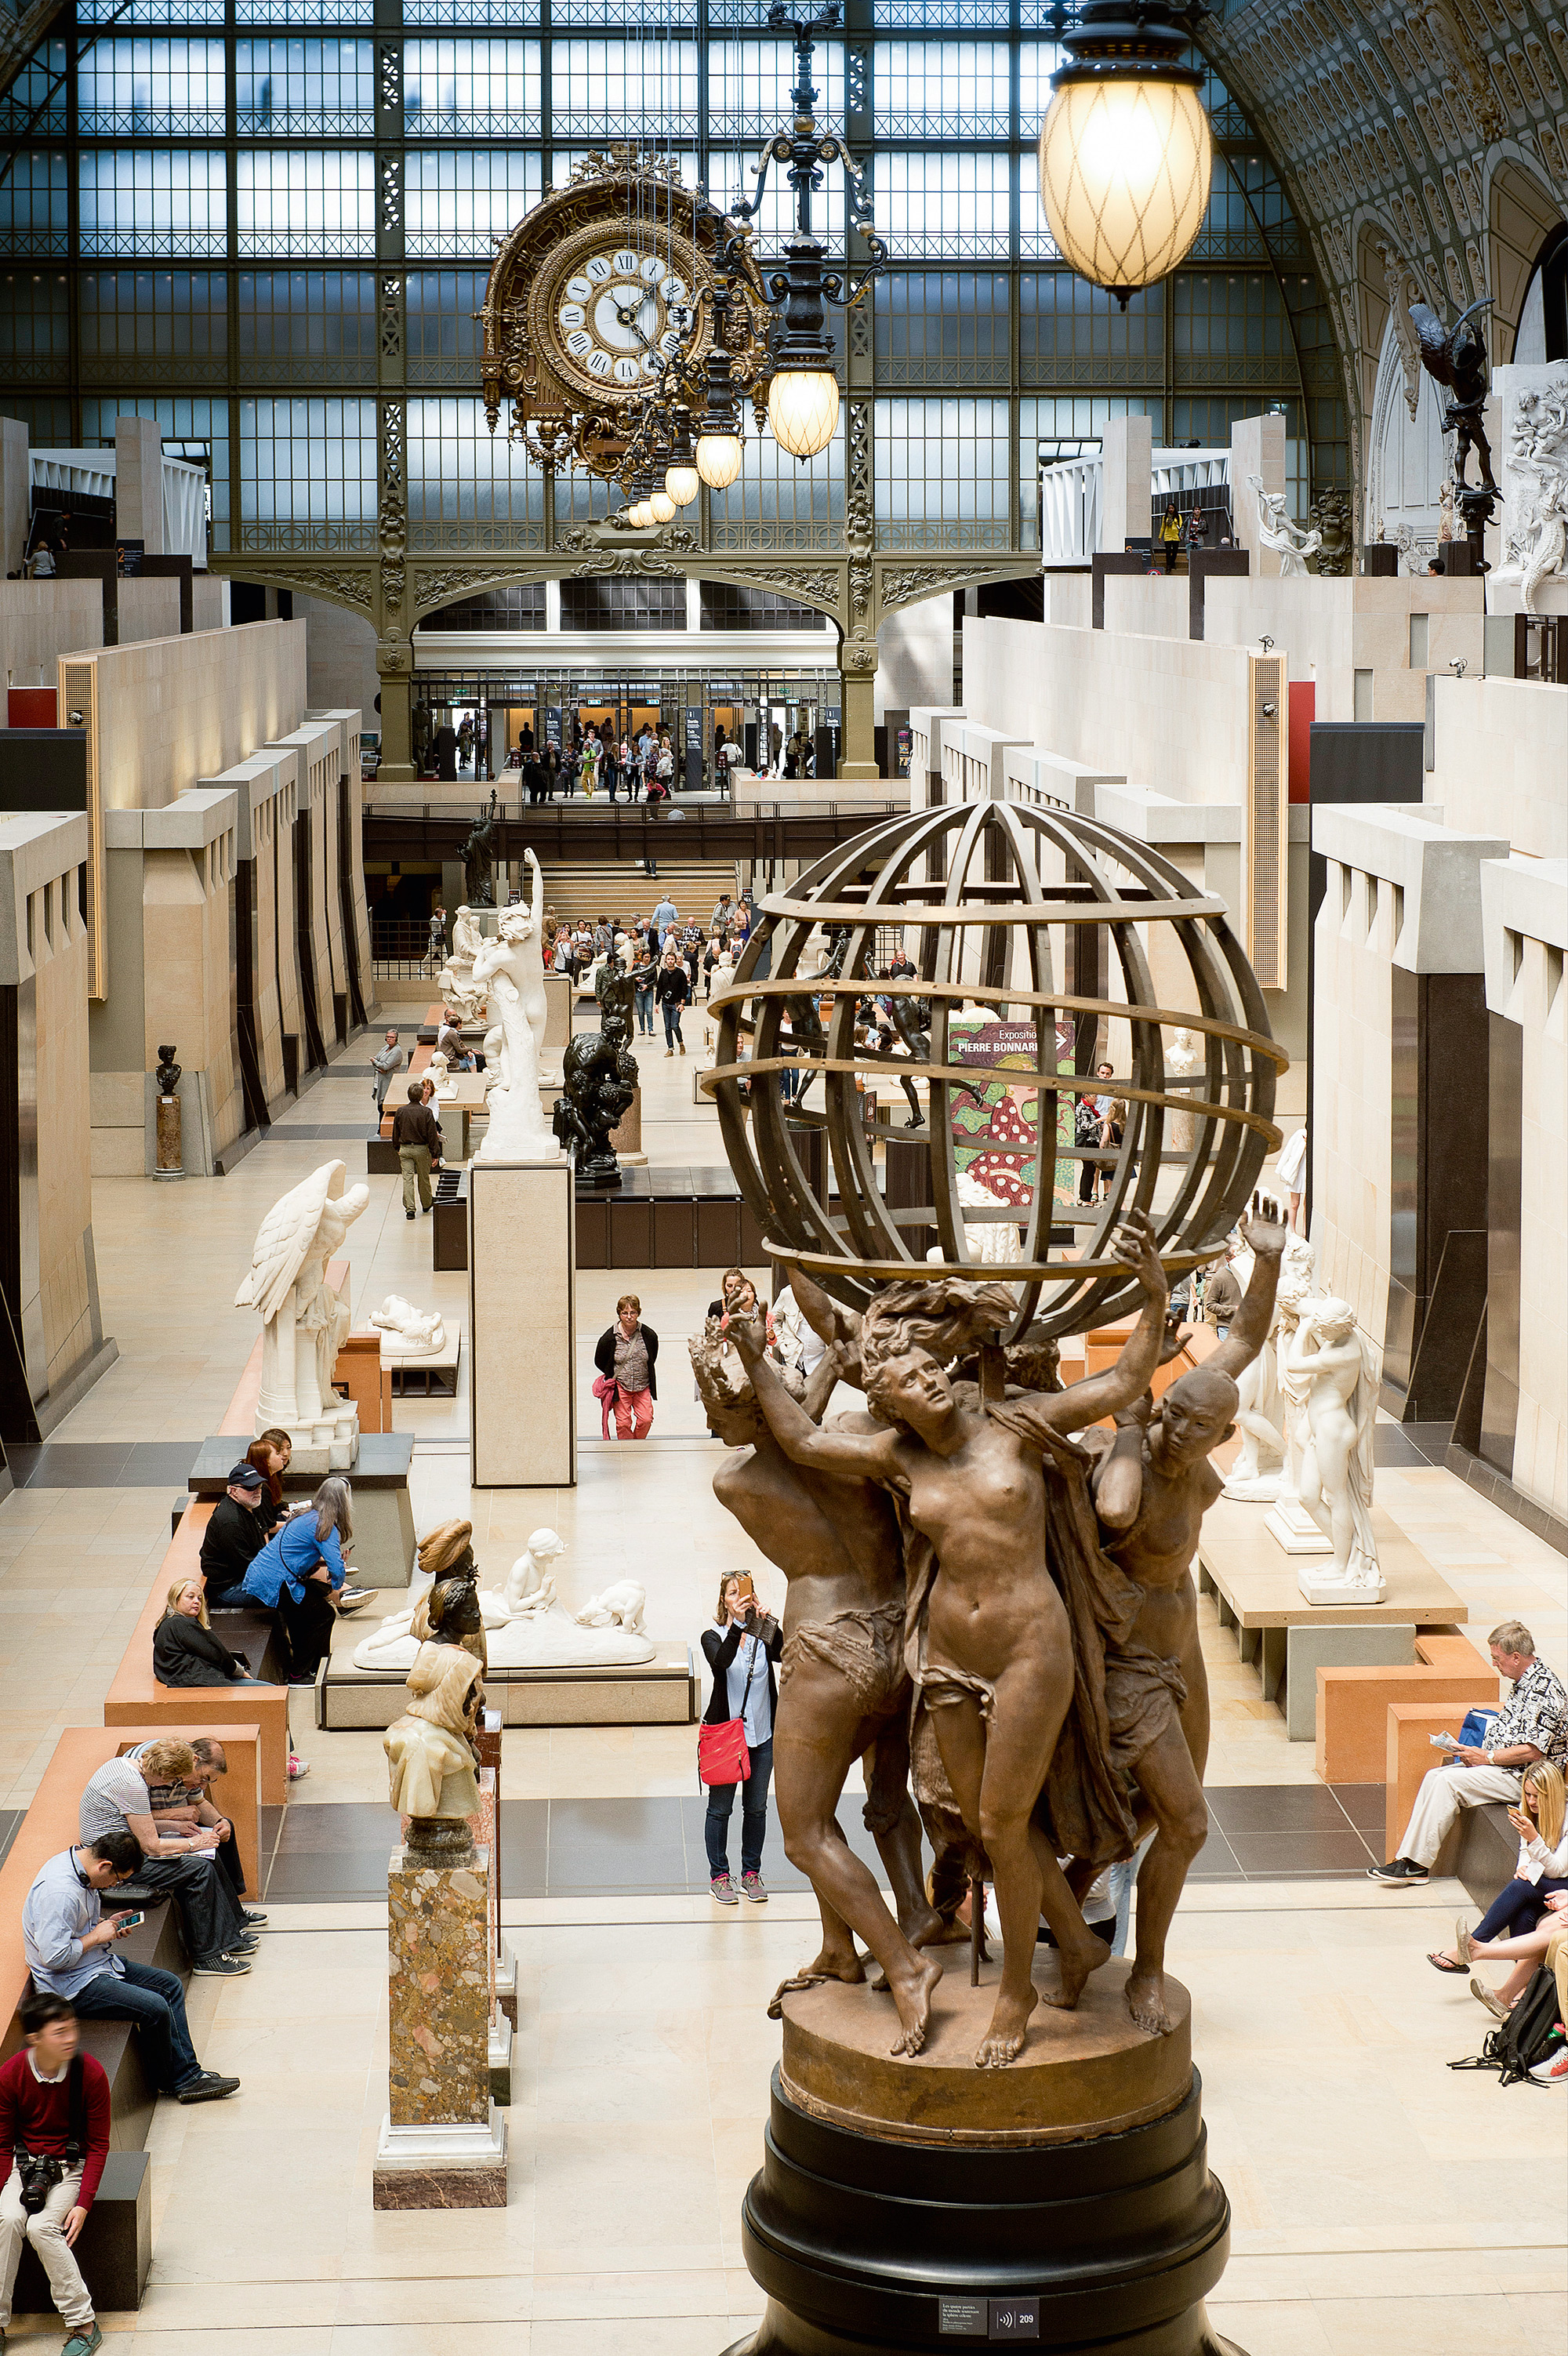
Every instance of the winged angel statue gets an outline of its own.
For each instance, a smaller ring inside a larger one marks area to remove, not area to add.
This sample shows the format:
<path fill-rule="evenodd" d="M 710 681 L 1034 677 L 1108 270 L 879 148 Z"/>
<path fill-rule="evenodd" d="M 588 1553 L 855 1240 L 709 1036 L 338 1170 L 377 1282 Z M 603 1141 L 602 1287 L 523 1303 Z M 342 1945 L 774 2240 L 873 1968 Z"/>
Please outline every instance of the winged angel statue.
<path fill-rule="evenodd" d="M 255 1308 L 263 1320 L 262 1376 L 255 1426 L 256 1433 L 275 1426 L 290 1434 L 295 1472 L 325 1472 L 351 1467 L 359 1448 L 358 1408 L 336 1397 L 332 1386 L 333 1368 L 349 1323 L 349 1308 L 327 1283 L 328 1263 L 370 1201 L 367 1184 L 345 1188 L 346 1164 L 334 1160 L 323 1165 L 274 1205 L 257 1236 L 249 1273 L 235 1296 L 236 1306 Z"/>

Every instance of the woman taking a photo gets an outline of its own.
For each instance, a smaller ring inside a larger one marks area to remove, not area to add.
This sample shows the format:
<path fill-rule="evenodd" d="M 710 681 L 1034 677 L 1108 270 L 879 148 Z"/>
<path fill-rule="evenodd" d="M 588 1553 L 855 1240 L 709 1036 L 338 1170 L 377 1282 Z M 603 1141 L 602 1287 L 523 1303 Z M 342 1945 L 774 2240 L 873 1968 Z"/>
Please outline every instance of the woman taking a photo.
<path fill-rule="evenodd" d="M 312 1511 L 286 1520 L 249 1568 L 242 1589 L 247 1599 L 274 1611 L 288 1649 L 290 1686 L 313 1684 L 320 1664 L 329 1650 L 335 1614 L 339 1610 L 355 1608 L 368 1591 L 348 1589 L 344 1547 L 352 1541 L 351 1493 L 349 1483 L 340 1475 L 329 1475 L 316 1491 Z"/>
<path fill-rule="evenodd" d="M 220 1687 L 231 1684 L 257 1685 L 264 1681 L 251 1676 L 244 1662 L 232 1654 L 211 1631 L 201 1580 L 194 1579 L 174 1583 L 168 1590 L 165 1614 L 156 1629 L 153 1644 L 153 1673 L 159 1683 L 172 1687 Z"/>
<path fill-rule="evenodd" d="M 727 1834 L 737 1787 L 742 1796 L 740 1890 L 752 1902 L 767 1902 L 768 1893 L 760 1874 L 772 1757 L 777 1685 L 774 1666 L 782 1650 L 782 1627 L 773 1616 L 760 1612 L 750 1574 L 729 1574 L 721 1581 L 714 1626 L 703 1631 L 701 1643 L 714 1681 L 703 1724 L 707 1726 L 740 1720 L 749 1762 L 749 1776 L 738 1783 L 709 1784 L 704 1830 L 713 1898 L 728 1906 L 739 1902 L 728 1864 Z"/>

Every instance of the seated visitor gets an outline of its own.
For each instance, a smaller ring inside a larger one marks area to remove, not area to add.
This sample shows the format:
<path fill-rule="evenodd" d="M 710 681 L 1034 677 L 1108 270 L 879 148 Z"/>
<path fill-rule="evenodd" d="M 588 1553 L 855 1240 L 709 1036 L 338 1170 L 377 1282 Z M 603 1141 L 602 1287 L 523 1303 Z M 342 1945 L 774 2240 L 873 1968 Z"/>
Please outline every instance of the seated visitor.
<path fill-rule="evenodd" d="M 54 1993 L 36 1993 L 25 1997 L 17 2012 L 25 2045 L 0 2068 L 0 2347 L 10 2323 L 13 2294 L 24 2243 L 30 2244 L 44 2268 L 52 2301 L 68 2332 L 61 2356 L 91 2356 L 102 2341 L 92 2302 L 73 2253 L 101 2181 L 110 2147 L 111 2099 L 108 2077 L 96 2059 L 81 2051 L 78 2019 L 69 2000 Z M 25 2201 L 24 2191 L 43 2193 L 40 2206 Z"/>
<path fill-rule="evenodd" d="M 153 1644 L 154 1675 L 162 1685 L 177 1687 L 208 1687 L 235 1684 L 260 1685 L 263 1681 L 252 1676 L 245 1663 L 235 1655 L 212 1631 L 200 1580 L 193 1579 L 170 1585 L 165 1614 L 156 1629 Z"/>
<path fill-rule="evenodd" d="M 1543 1963 L 1557 1975 L 1561 1999 L 1568 2005 L 1568 1892 L 1559 1891 L 1548 1899 L 1542 1919 L 1530 1930 L 1520 1935 L 1480 1942 L 1459 1925 L 1457 1945 L 1466 1969 L 1483 1961 L 1508 1960 L 1515 1966 L 1499 1989 L 1492 1989 L 1473 1976 L 1469 1990 L 1498 2018 L 1506 2019 L 1535 1972 Z"/>
<path fill-rule="evenodd" d="M 185 1942 L 196 1976 L 224 1978 L 248 1974 L 258 1937 L 216 1864 L 217 1832 L 213 1826 L 179 1826 L 162 1833 L 155 1822 L 150 1787 L 167 1787 L 174 1778 L 195 1781 L 195 1759 L 188 1741 L 166 1736 L 140 1745 L 98 1768 L 83 1790 L 79 1816 L 80 1840 L 86 1845 L 104 1835 L 129 1832 L 141 1847 L 140 1879 L 147 1889 L 166 1890 L 178 1908 Z"/>
<path fill-rule="evenodd" d="M 212 1828 L 218 1837 L 213 1858 L 237 1900 L 242 1900 L 248 1882 L 232 1823 L 221 1815 L 211 1797 L 212 1782 L 228 1772 L 228 1759 L 220 1742 L 212 1737 L 196 1737 L 190 1742 L 194 1763 L 188 1773 L 170 1779 L 166 1784 L 149 1783 L 148 1797 L 154 1821 L 160 1833 L 189 1833 L 199 1826 Z M 268 1918 L 263 1911 L 241 1905 L 247 1930 L 253 1933 L 264 1926 Z"/>
<path fill-rule="evenodd" d="M 1520 1842 L 1515 1872 L 1469 1935 L 1472 1944 L 1530 1933 L 1541 1921 L 1551 1897 L 1568 1889 L 1568 1835 L 1564 1829 L 1565 1785 L 1563 1772 L 1552 1763 L 1542 1762 L 1524 1772 L 1519 1806 L 1509 1810 L 1509 1821 Z M 1456 1949 L 1430 1954 L 1427 1959 L 1439 1970 L 1451 1973 L 1466 1970 L 1466 1962 Z"/>
<path fill-rule="evenodd" d="M 208 1605 L 238 1605 L 242 1600 L 240 1591 L 248 1565 L 265 1543 L 271 1525 L 271 1501 L 263 1473 L 247 1458 L 231 1467 L 225 1494 L 217 1503 L 201 1541 L 199 1558 Z M 193 1680 L 165 1677 L 164 1682 L 189 1682 Z"/>
<path fill-rule="evenodd" d="M 81 2019 L 126 2019 L 134 2024 L 146 2076 L 155 2088 L 187 2104 L 220 2099 L 238 2090 L 239 2080 L 202 2070 L 191 2043 L 181 1982 L 176 1974 L 118 1954 L 116 1944 L 133 1925 L 130 1909 L 103 1916 L 101 1891 L 128 1881 L 145 1864 L 141 1845 L 129 1831 L 105 1833 L 48 1859 L 35 1879 L 22 1910 L 24 1953 L 36 1988 L 67 1998 Z"/>
<path fill-rule="evenodd" d="M 263 1533 L 267 1537 L 290 1510 L 285 1502 L 284 1483 L 292 1458 L 292 1441 L 283 1430 L 273 1427 L 259 1436 L 246 1451 L 246 1461 L 263 1476 L 263 1493 L 257 1508 Z"/>
<path fill-rule="evenodd" d="M 1423 1778 L 1395 1858 L 1369 1870 L 1369 1878 L 1394 1889 L 1425 1883 L 1441 1845 L 1462 1808 L 1497 1801 L 1518 1807 L 1522 1772 L 1545 1758 L 1562 1769 L 1568 1755 L 1568 1689 L 1537 1655 L 1530 1632 L 1518 1620 L 1502 1622 L 1487 1639 L 1493 1666 L 1514 1686 L 1512 1693 L 1490 1728 L 1484 1746 L 1457 1746 L 1454 1763 L 1432 1767 Z"/>
<path fill-rule="evenodd" d="M 329 1647 L 336 1611 L 361 1603 L 369 1590 L 349 1588 L 343 1548 L 352 1540 L 351 1489 L 341 1475 L 329 1475 L 317 1490 L 313 1512 L 285 1521 L 249 1566 L 243 1585 L 247 1600 L 275 1611 L 287 1648 L 289 1685 L 311 1685 Z"/>

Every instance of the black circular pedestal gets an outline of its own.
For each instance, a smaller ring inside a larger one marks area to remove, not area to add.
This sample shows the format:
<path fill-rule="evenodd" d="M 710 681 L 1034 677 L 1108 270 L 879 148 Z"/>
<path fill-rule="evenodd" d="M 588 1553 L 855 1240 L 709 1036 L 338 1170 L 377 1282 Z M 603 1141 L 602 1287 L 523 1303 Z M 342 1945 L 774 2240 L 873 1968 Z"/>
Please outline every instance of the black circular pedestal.
<path fill-rule="evenodd" d="M 789 2098 L 776 2070 L 763 2167 L 748 2189 L 742 2213 L 746 2266 L 768 2300 L 762 2324 L 730 2356 L 941 2356 L 983 2344 L 1021 2341 L 1097 2356 L 1240 2356 L 1209 2327 L 1202 2301 L 1222 2276 L 1229 2249 L 1230 2211 L 1223 2188 L 1209 2173 L 1197 2073 L 1184 2100 L 1155 2120 L 1116 2134 L 1020 2149 L 913 2144 L 857 2133 L 811 2115 Z"/>

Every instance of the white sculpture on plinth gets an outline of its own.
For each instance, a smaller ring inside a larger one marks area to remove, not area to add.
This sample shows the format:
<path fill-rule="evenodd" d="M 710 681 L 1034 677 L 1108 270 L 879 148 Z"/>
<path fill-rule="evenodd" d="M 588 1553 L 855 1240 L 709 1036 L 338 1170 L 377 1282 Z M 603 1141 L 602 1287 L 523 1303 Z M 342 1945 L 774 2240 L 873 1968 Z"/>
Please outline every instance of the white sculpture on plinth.
<path fill-rule="evenodd" d="M 1273 1504 L 1280 1498 L 1286 1478 L 1285 1399 L 1281 1382 L 1279 1338 L 1287 1310 L 1291 1315 L 1291 1339 L 1294 1333 L 1294 1310 L 1310 1290 L 1313 1249 L 1304 1237 L 1293 1235 L 1286 1243 L 1268 1338 L 1255 1359 L 1236 1377 L 1239 1396 L 1236 1420 L 1242 1436 L 1241 1446 L 1221 1493 L 1232 1501 Z"/>
<path fill-rule="evenodd" d="M 1568 366 L 1558 360 L 1543 370 L 1509 369 L 1505 381 L 1503 456 L 1503 561 L 1492 576 L 1495 583 L 1520 581 L 1526 613 L 1543 611 L 1540 592 L 1549 581 L 1561 586 L 1568 568 Z M 1534 383 L 1518 381 L 1528 374 L 1545 379 Z"/>
<path fill-rule="evenodd" d="M 381 1333 L 381 1358 L 416 1358 L 439 1354 L 446 1346 L 445 1324 L 438 1310 L 420 1312 L 401 1296 L 390 1295 L 369 1319 L 370 1326 Z"/>
<path fill-rule="evenodd" d="M 1330 1297 L 1308 1300 L 1302 1308 L 1287 1368 L 1294 1387 L 1305 1393 L 1298 1480 L 1300 1503 L 1328 1541 L 1334 1562 L 1304 1564 L 1298 1575 L 1302 1593 L 1310 1604 L 1380 1602 L 1387 1589 L 1379 1564 L 1371 1516 L 1378 1371 L 1375 1350 L 1358 1327 L 1350 1303 Z"/>
<path fill-rule="evenodd" d="M 1250 475 L 1247 480 L 1257 499 L 1258 514 L 1257 534 L 1262 546 L 1278 554 L 1283 577 L 1306 576 L 1306 558 L 1320 550 L 1323 535 L 1316 529 L 1304 531 L 1286 517 L 1284 494 L 1267 492 L 1259 475 Z"/>
<path fill-rule="evenodd" d="M 1166 1087 L 1172 1078 L 1186 1079 L 1206 1066 L 1204 1054 L 1195 1044 L 1193 1032 L 1186 1028 L 1177 1028 L 1165 1056 Z M 1165 1140 L 1170 1151 L 1190 1152 L 1196 1139 L 1197 1118 L 1190 1108 L 1166 1110 L 1164 1125 Z M 1187 1092 L 1183 1092 L 1185 1105 Z"/>
<path fill-rule="evenodd" d="M 483 982 L 499 1014 L 496 1078 L 488 1087 L 489 1130 L 472 1158 L 475 1162 L 559 1161 L 562 1150 L 540 1106 L 541 1056 L 546 1013 L 540 936 L 542 881 L 537 861 L 532 852 L 525 854 L 533 875 L 533 901 L 510 906 L 501 914 L 497 938 L 484 941 L 473 969 L 476 988 Z M 487 1057 L 490 1055 L 493 1033 L 486 1040 Z"/>
<path fill-rule="evenodd" d="M 274 1204 L 258 1232 L 249 1273 L 235 1296 L 236 1306 L 255 1308 L 263 1320 L 262 1376 L 254 1429 L 257 1435 L 274 1426 L 289 1433 L 295 1468 L 303 1473 L 347 1471 L 356 1461 L 359 1442 L 358 1408 L 333 1392 L 332 1374 L 349 1323 L 349 1305 L 327 1286 L 326 1266 L 371 1198 L 367 1184 L 345 1189 L 346 1164 L 335 1160 L 322 1166 Z"/>
<path fill-rule="evenodd" d="M 485 1012 L 485 993 L 474 986 L 473 968 L 484 940 L 482 929 L 467 904 L 458 907 L 453 925 L 453 941 L 450 955 L 438 975 L 438 984 L 445 1005 L 459 1012 L 466 1023 L 478 1022 Z"/>
<path fill-rule="evenodd" d="M 560 1601 L 551 1564 L 565 1550 L 565 1541 L 551 1528 L 532 1532 L 526 1551 L 514 1562 L 502 1589 L 481 1589 L 478 1595 L 489 1669 L 641 1665 L 655 1657 L 655 1648 L 641 1630 L 647 1591 L 638 1581 L 614 1582 L 573 1616 Z M 355 1667 L 366 1670 L 404 1670 L 413 1664 L 419 1646 L 415 1607 L 388 1617 L 360 1641 L 353 1655 Z"/>

